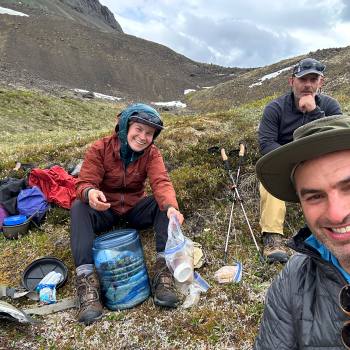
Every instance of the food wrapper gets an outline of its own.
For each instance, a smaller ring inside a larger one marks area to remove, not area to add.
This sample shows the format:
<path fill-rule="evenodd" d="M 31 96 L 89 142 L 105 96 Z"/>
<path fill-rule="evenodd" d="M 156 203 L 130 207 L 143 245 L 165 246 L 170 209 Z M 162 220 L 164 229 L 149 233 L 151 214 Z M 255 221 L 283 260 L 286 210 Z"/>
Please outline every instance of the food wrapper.
<path fill-rule="evenodd" d="M 217 282 L 222 284 L 227 283 L 238 283 L 241 281 L 243 268 L 241 263 L 239 262 L 238 262 L 234 264 L 236 265 L 225 266 L 221 268 L 217 271 L 215 272 L 214 277 Z"/>

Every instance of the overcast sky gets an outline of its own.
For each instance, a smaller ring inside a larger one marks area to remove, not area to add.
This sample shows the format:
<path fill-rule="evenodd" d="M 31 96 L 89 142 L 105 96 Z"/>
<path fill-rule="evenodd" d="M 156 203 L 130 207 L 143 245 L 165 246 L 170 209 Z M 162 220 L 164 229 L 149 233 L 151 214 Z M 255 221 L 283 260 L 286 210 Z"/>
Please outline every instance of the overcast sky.
<path fill-rule="evenodd" d="M 116 19 L 126 33 L 162 44 L 196 61 L 216 64 L 233 67 L 251 67 L 262 66 L 322 48 L 350 46 L 350 0 L 344 0 L 195 0 L 100 0 L 100 3 L 108 7 L 114 14 Z"/>

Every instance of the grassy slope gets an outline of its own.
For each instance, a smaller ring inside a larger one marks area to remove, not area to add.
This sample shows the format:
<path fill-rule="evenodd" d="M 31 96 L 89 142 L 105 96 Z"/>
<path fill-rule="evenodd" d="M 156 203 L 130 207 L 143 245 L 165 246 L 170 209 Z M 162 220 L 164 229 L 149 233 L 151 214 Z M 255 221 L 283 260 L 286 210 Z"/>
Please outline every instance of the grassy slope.
<path fill-rule="evenodd" d="M 243 262 L 244 269 L 243 280 L 238 285 L 218 285 L 213 277 L 215 271 L 224 265 L 222 259 L 230 206 L 229 182 L 218 154 L 209 154 L 208 148 L 214 146 L 224 147 L 228 151 L 237 149 L 239 140 L 246 140 L 248 147 L 246 162 L 242 169 L 240 192 L 254 231 L 258 233 L 258 201 L 257 184 L 254 174 L 254 165 L 258 157 L 256 138 L 256 131 L 263 107 L 269 98 L 225 112 L 187 116 L 163 115 L 167 128 L 156 142 L 161 148 L 177 192 L 180 205 L 186 217 L 184 233 L 194 240 L 202 244 L 207 263 L 199 272 L 212 286 L 194 309 L 160 310 L 155 307 L 150 299 L 134 309 L 117 312 L 107 312 L 102 321 L 88 327 L 76 324 L 73 310 L 46 317 L 41 325 L 17 328 L 7 324 L 0 328 L 0 348 L 33 349 L 39 348 L 62 349 L 80 348 L 89 349 L 132 348 L 136 349 L 203 348 L 223 349 L 234 345 L 238 349 L 251 349 L 263 308 L 263 298 L 266 288 L 280 267 L 263 265 L 258 261 L 257 254 L 239 206 L 235 206 L 234 221 L 237 234 L 236 240 L 231 239 L 229 247 L 229 260 L 237 259 Z M 0 177 L 25 175 L 11 171 L 16 161 L 33 162 L 39 166 L 54 162 L 66 166 L 71 161 L 82 157 L 87 146 L 91 141 L 109 133 L 113 128 L 115 114 L 124 106 L 94 101 L 82 101 L 69 98 L 61 99 L 34 92 L 2 89 L 0 93 L 0 112 L 2 124 L 2 137 L 0 141 Z M 54 255 L 64 260 L 70 270 L 68 283 L 58 291 L 58 298 L 74 295 L 74 270 L 69 245 L 69 212 L 56 207 L 49 214 L 42 231 L 32 230 L 29 235 L 16 241 L 9 241 L 0 236 L 0 284 L 18 285 L 24 268 L 34 259 L 46 255 Z M 147 263 L 150 267 L 154 259 L 154 240 L 149 231 L 141 233 Z M 295 206 L 288 213 L 286 233 L 290 234 L 299 223 L 301 217 Z M 350 100 L 343 96 L 339 96 L 346 111 L 350 108 Z M 233 151 L 230 160 L 236 169 L 237 152 Z M 14 304 L 23 307 L 28 301 L 22 301 Z"/>

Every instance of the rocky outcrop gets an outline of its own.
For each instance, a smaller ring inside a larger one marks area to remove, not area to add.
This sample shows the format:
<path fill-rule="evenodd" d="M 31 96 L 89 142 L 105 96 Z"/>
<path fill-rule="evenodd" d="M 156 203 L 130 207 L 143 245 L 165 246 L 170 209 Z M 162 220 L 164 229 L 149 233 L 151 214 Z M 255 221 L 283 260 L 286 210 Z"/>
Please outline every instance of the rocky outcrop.
<path fill-rule="evenodd" d="M 65 4 L 69 6 L 78 12 L 88 16 L 95 17 L 100 19 L 114 29 L 122 33 L 123 31 L 120 25 L 116 20 L 114 16 L 110 10 L 105 6 L 101 5 L 98 0 L 59 0 L 60 2 Z"/>
<path fill-rule="evenodd" d="M 0 0 L 0 6 L 9 8 L 23 12 L 32 16 L 41 15 L 50 15 L 62 17 L 68 20 L 97 29 L 104 32 L 115 32 L 124 33 L 121 27 L 110 10 L 105 6 L 101 5 L 98 0 L 23 0 L 19 1 L 13 0 Z"/>

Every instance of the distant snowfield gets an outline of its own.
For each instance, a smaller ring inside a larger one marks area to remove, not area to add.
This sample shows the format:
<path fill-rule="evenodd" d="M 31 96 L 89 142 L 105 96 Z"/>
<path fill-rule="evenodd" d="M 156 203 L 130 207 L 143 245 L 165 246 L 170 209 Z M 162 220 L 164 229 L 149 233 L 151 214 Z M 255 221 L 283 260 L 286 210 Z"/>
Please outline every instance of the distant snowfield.
<path fill-rule="evenodd" d="M 122 100 L 122 98 L 116 97 L 95 92 L 92 92 L 93 96 L 96 98 L 104 99 L 113 101 L 117 101 Z M 80 89 L 74 89 L 72 90 L 78 93 L 82 93 L 83 94 L 88 93 L 91 91 Z"/>
<path fill-rule="evenodd" d="M 189 93 L 197 91 L 198 90 L 192 89 L 185 89 L 184 91 L 184 95 L 188 94 Z M 205 89 L 210 89 L 214 87 L 215 86 L 208 86 L 206 87 L 204 86 L 200 88 Z"/>
<path fill-rule="evenodd" d="M 101 94 L 102 93 L 92 92 L 87 90 L 81 89 L 73 89 L 73 91 L 79 93 L 83 94 L 88 93 L 92 93 L 95 98 L 106 99 L 106 100 L 117 101 L 124 99 L 122 98 L 117 97 Z M 179 101 L 172 101 L 168 102 L 153 102 L 151 103 L 157 106 L 170 107 L 182 108 L 186 108 L 187 107 L 186 104 L 183 103 Z"/>
<path fill-rule="evenodd" d="M 153 102 L 151 103 L 157 106 L 170 107 L 182 108 L 186 108 L 188 106 L 180 101 L 171 101 L 169 102 Z"/>
<path fill-rule="evenodd" d="M 20 16 L 24 16 L 28 17 L 30 16 L 26 14 L 21 12 L 15 11 L 14 10 L 1 7 L 0 8 L 0 14 L 4 14 Z"/>
<path fill-rule="evenodd" d="M 253 88 L 251 87 L 262 85 L 262 82 L 265 80 L 271 79 L 277 76 L 283 72 L 292 68 L 292 66 L 290 66 L 285 68 L 284 68 L 275 72 L 268 74 L 259 79 L 259 82 L 254 83 L 249 86 L 249 88 Z"/>

